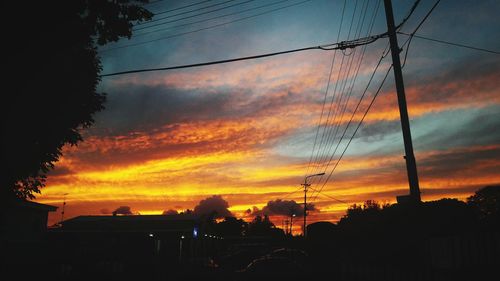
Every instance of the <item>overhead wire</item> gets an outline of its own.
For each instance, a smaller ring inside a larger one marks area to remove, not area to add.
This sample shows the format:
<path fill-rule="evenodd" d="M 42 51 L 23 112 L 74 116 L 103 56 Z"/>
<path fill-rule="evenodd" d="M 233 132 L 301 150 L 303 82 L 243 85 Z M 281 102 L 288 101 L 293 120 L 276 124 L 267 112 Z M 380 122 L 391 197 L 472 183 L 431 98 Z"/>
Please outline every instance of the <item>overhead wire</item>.
<path fill-rule="evenodd" d="M 314 140 L 313 146 L 306 171 L 305 177 L 308 175 L 312 164 L 312 161 L 314 153 L 317 143 L 318 136 L 321 125 L 327 98 L 329 89 L 330 87 L 331 78 L 335 62 L 337 52 L 335 49 L 334 55 L 333 53 L 327 84 L 325 91 L 324 96 L 322 107 Z M 338 42 L 340 40 L 340 36 L 345 12 L 346 2 L 348 0 L 344 0 L 340 21 L 339 28 L 336 41 Z"/>
<path fill-rule="evenodd" d="M 309 50 L 332 50 L 339 49 L 352 48 L 363 45 L 368 43 L 358 43 L 358 40 L 353 40 L 348 42 L 344 41 L 339 43 L 326 44 L 324 45 L 307 47 L 276 52 L 237 58 L 214 61 L 199 63 L 166 67 L 156 68 L 149 68 L 132 70 L 109 73 L 100 75 L 100 77 L 109 77 L 113 76 L 129 74 L 147 72 L 162 71 L 178 69 L 197 67 L 219 64 L 229 63 L 232 62 L 262 58 L 274 56 L 291 53 L 299 52 Z M 382 38 L 386 36 L 385 33 L 379 36 L 378 38 Z"/>
<path fill-rule="evenodd" d="M 355 74 L 353 75 L 349 74 L 351 73 L 352 64 L 354 61 L 353 57 L 349 65 L 349 68 L 345 76 L 341 90 L 342 94 L 344 93 L 347 85 L 348 85 L 348 81 L 347 77 L 350 77 L 350 82 L 348 88 L 348 93 L 343 105 L 339 100 L 339 106 L 337 106 L 335 115 L 331 127 L 335 128 L 330 130 L 326 143 L 325 149 L 320 162 L 324 163 L 327 159 L 336 138 L 346 110 L 353 90 L 353 85 L 355 84 L 366 50 L 366 45 L 364 45 L 362 49 L 361 53 L 358 57 L 357 67 L 355 67 Z M 375 13 L 374 11 L 371 21 L 369 23 L 367 34 L 371 33 L 378 10 L 380 5 L 380 1 L 376 3 Z M 323 164 L 322 169 L 316 171 L 318 172 L 325 173 L 329 163 Z M 359 30 L 357 33 L 359 37 L 363 27 L 364 18 L 362 24 L 358 26 Z M 320 182 L 324 176 L 317 177 L 316 182 Z M 356 52 L 351 54 L 355 56 Z M 337 113 L 341 111 L 340 115 Z M 340 117 L 337 119 L 338 115 Z"/>
<path fill-rule="evenodd" d="M 266 11 L 256 14 L 241 18 L 222 23 L 213 25 L 210 26 L 189 31 L 175 34 L 146 41 L 125 45 L 99 50 L 99 52 L 106 52 L 118 49 L 133 47 L 146 44 L 163 40 L 181 36 L 192 34 L 198 32 L 207 30 L 219 27 L 249 19 L 257 17 L 263 15 L 288 8 L 306 3 L 313 0 L 305 0 L 303 1 L 287 5 Z"/>
<path fill-rule="evenodd" d="M 333 159 L 340 144 L 349 126 L 352 121 L 353 116 L 357 110 L 364 97 L 373 78 L 382 60 L 387 54 L 388 48 L 386 47 L 381 58 L 377 64 L 368 82 L 364 92 L 361 96 L 359 101 L 351 116 L 351 119 L 346 125 L 343 133 L 334 149 L 333 153 L 330 152 L 335 142 L 332 143 L 327 151 L 327 156 L 330 156 L 324 160 L 326 162 L 323 167 L 323 169 L 317 172 L 326 173 L 330 164 Z M 362 58 L 366 50 L 366 45 L 364 45 L 362 53 L 361 58 L 356 71 L 355 77 L 357 78 L 361 64 Z M 334 141 L 339 131 L 340 124 L 341 119 L 335 127 Z M 373 27 L 376 16 L 375 12 L 368 31 L 371 32 Z M 318 182 L 321 182 L 323 176 L 320 176 Z M 317 195 L 313 198 L 316 199 Z M 379 6 L 377 4 L 377 9 Z M 352 87 L 350 91 L 352 92 Z M 345 114 L 345 109 L 344 112 Z"/>
<path fill-rule="evenodd" d="M 100 75 L 100 77 L 107 77 L 128 74 L 146 72 L 161 71 L 179 69 L 197 67 L 234 62 L 238 61 L 249 60 L 268 57 L 274 56 L 291 53 L 299 52 L 309 50 L 324 50 L 319 46 L 313 46 L 311 47 L 307 47 L 289 50 L 277 52 L 263 54 L 251 56 L 222 60 L 191 64 L 174 66 L 169 67 L 155 68 L 150 68 L 133 70 L 117 72 Z"/>
<path fill-rule="evenodd" d="M 153 1 L 149 1 L 148 3 L 144 3 L 143 6 L 146 6 L 154 4 L 165 1 L 166 0 L 155 0 Z M 207 0 L 210 1 L 212 0 Z"/>
<path fill-rule="evenodd" d="M 396 26 L 396 29 L 400 29 L 403 27 L 414 12 L 419 4 L 420 0 L 416 0 L 406 15 L 401 22 L 401 23 Z M 333 153 L 331 154 L 330 158 L 325 166 L 325 168 L 323 172 L 327 172 L 326 171 L 332 160 L 348 128 L 348 125 L 344 128 L 344 132 L 338 142 Z M 343 119 L 343 113 L 338 123 L 335 127 L 334 139 L 335 139 L 342 119 Z M 322 180 L 323 176 L 317 178 L 318 183 Z M 342 111 L 344 112 L 346 108 L 347 104 L 347 102 L 344 106 Z M 328 153 L 329 154 L 324 154 L 326 155 L 330 154 Z M 342 105 L 339 106 L 342 107 Z"/>
<path fill-rule="evenodd" d="M 321 140 L 320 144 L 320 148 L 317 153 L 315 171 L 313 171 L 313 174 L 317 174 L 321 168 L 321 164 L 324 158 L 326 153 L 326 149 L 331 136 L 331 127 L 330 122 L 335 123 L 336 118 L 339 111 L 339 109 L 342 105 L 343 92 L 340 90 L 339 92 L 341 96 L 337 95 L 337 91 L 339 84 L 343 84 L 348 74 L 345 71 L 343 72 L 344 62 L 346 56 L 343 56 L 341 62 L 331 100 L 328 113 Z M 348 33 L 347 38 L 349 38 L 351 34 L 353 24 L 357 6 L 357 0 L 355 6 Z M 335 107 L 335 111 L 333 115 L 333 119 L 331 122 L 332 110 L 334 104 L 335 98 L 337 96 L 337 104 L 341 105 Z M 312 184 L 320 177 L 316 177 L 312 179 L 311 185 Z M 349 61 L 353 58 L 347 58 L 347 62 L 346 65 L 349 65 Z M 347 74 L 342 75 L 341 73 L 346 73 Z M 344 76 L 344 78 L 340 77 Z"/>
<path fill-rule="evenodd" d="M 388 69 L 380 85 L 374 95 L 371 101 L 356 128 L 354 132 L 351 136 L 347 144 L 341 154 L 335 165 L 328 175 L 328 176 L 324 183 L 318 192 L 320 194 L 322 190 L 328 181 L 343 157 L 354 137 L 359 129 L 361 125 L 368 113 L 380 91 L 385 82 L 388 75 L 392 69 L 392 64 Z M 316 198 L 312 201 L 314 202 Z"/>
<path fill-rule="evenodd" d="M 196 6 L 204 3 L 211 2 L 213 1 L 211 0 L 205 0 L 203 1 L 197 2 L 187 5 L 172 9 L 158 12 L 154 12 L 154 16 L 161 15 L 159 14 L 164 14 L 176 11 L 190 7 Z M 214 6 L 213 4 L 212 6 L 208 6 L 202 7 L 196 10 L 192 10 L 188 12 L 193 12 L 199 10 L 200 10 Z M 215 6 L 226 3 L 227 2 L 236 1 L 234 0 L 230 0 L 222 3 L 216 4 L 215 5 Z"/>
<path fill-rule="evenodd" d="M 346 86 L 348 85 L 348 81 L 350 78 L 351 83 L 356 80 L 358 71 L 354 77 L 354 80 L 351 74 L 352 65 L 355 59 L 357 49 L 354 49 L 352 53 L 349 54 L 350 58 L 348 60 L 349 65 L 347 70 L 342 81 L 340 92 L 341 94 L 339 104 L 341 106 L 337 106 L 335 114 L 332 123 L 333 127 L 335 127 L 335 133 L 333 134 L 333 140 L 335 139 L 337 130 L 342 122 L 344 114 L 349 102 L 352 92 L 352 90 L 347 93 L 347 98 L 343 102 L 342 106 L 342 100 L 346 91 Z M 360 36 L 366 15 L 367 7 L 366 5 L 364 14 L 361 24 L 358 20 L 358 26 L 359 30 L 356 32 L 356 36 Z M 330 130 L 330 133 L 328 137 L 326 141 L 326 148 L 327 148 L 332 139 L 332 135 L 331 132 L 334 130 Z M 364 52 L 358 57 L 358 70 L 360 66 L 364 56 Z M 326 155 L 329 153 L 329 149 L 327 149 L 325 154 L 321 161 L 322 162 L 326 159 Z M 317 181 L 320 181 L 323 176 L 317 178 Z M 367 48 L 363 47 L 363 52 Z M 320 170 L 319 172 L 325 172 Z M 367 4 L 369 2 L 364 2 Z"/>
<path fill-rule="evenodd" d="M 357 127 L 351 137 L 340 156 L 321 187 L 318 191 L 318 193 L 321 193 L 323 189 L 343 157 L 352 140 L 357 132 L 360 126 L 374 102 L 389 73 L 393 66 L 391 65 L 383 79 L 383 80 L 369 105 Z M 384 50 L 382 55 L 377 64 L 360 99 L 347 125 L 341 138 L 343 138 L 358 108 L 372 81 L 375 74 L 383 59 L 388 55 L 390 50 L 389 48 L 389 44 L 387 44 Z M 406 44 L 408 44 L 409 40 L 405 40 L 407 41 L 400 47 L 404 48 Z M 316 201 L 317 195 L 313 198 L 312 202 Z M 335 153 L 331 155 L 333 159 Z M 336 148 L 337 150 L 340 140 Z"/>
<path fill-rule="evenodd" d="M 170 10 L 160 12 L 162 13 L 166 13 L 175 11 L 202 4 L 207 2 L 211 2 L 213 0 L 205 0 L 203 1 L 197 2 L 187 5 L 172 9 Z M 156 3 L 164 1 L 165 0 L 159 0 L 155 1 L 152 1 L 144 4 L 143 6 L 147 6 L 149 5 L 156 4 Z M 156 13 L 155 14 L 156 16 Z"/>
<path fill-rule="evenodd" d="M 341 155 L 328 175 L 325 181 L 319 190 L 318 193 L 322 191 L 324 187 L 331 177 L 331 176 L 340 162 L 352 141 L 354 137 L 373 104 L 381 89 L 389 73 L 393 66 L 391 66 L 388 70 L 377 91 L 374 95 L 364 114 L 354 132 L 351 136 Z M 417 27 L 414 31 L 416 32 L 422 25 L 426 20 L 438 4 L 440 0 L 437 1 L 426 15 L 420 22 Z M 409 44 L 411 41 L 409 37 L 403 45 Z M 384 57 L 383 55 L 379 61 L 379 65 Z M 399 28 L 403 25 L 399 25 L 398 24 Z M 312 200 L 315 200 L 317 196 Z M 385 56 L 389 53 L 387 52 Z M 373 74 L 376 72 L 374 70 Z M 356 109 L 355 111 L 352 113 L 355 113 Z M 367 87 L 365 90 L 366 91 Z"/>
<path fill-rule="evenodd" d="M 330 128 L 327 134 L 327 138 L 325 142 L 325 147 L 319 161 L 319 168 L 318 172 L 324 173 L 326 171 L 322 168 L 331 150 L 333 144 L 332 140 L 335 140 L 341 123 L 349 102 L 352 92 L 352 87 L 356 80 L 366 49 L 366 44 L 362 50 L 361 55 L 358 56 L 357 61 L 357 67 L 354 67 L 355 75 L 350 74 L 354 62 L 356 59 L 356 50 L 355 48 L 351 54 L 344 56 L 351 56 L 348 60 L 348 68 L 344 75 L 344 78 L 341 79 L 339 74 L 339 80 L 341 80 L 340 97 L 337 102 L 333 119 L 332 120 L 331 125 L 327 124 Z M 368 2 L 365 2 L 362 10 L 364 10 L 363 17 L 358 20 L 358 28 L 357 26 L 356 36 L 360 36 L 364 23 L 368 6 Z M 370 33 L 376 16 L 378 7 L 380 2 L 378 2 L 375 11 L 372 16 L 371 24 L 369 23 L 367 35 Z M 320 182 L 323 176 L 315 178 L 316 182 Z M 344 99 L 346 91 L 347 86 L 347 98 Z"/>
<path fill-rule="evenodd" d="M 141 30 L 153 27 L 160 26 L 165 24 L 184 20 L 215 12 L 227 9 L 245 4 L 255 1 L 256 0 L 246 0 L 246 1 L 234 4 L 219 8 L 204 12 L 184 17 L 164 22 L 154 24 L 146 26 L 142 25 L 147 24 L 155 22 L 174 17 L 184 14 L 194 12 L 192 11 L 188 11 L 156 19 L 150 20 L 151 21 L 142 22 L 138 28 L 134 28 L 131 30 L 136 31 Z M 235 1 L 236 0 L 230 0 L 228 1 L 206 7 L 211 7 Z M 204 8 L 201 8 L 197 10 L 200 10 Z"/>
<path fill-rule="evenodd" d="M 325 124 L 323 128 L 320 141 L 318 146 L 318 150 L 314 159 L 313 172 L 310 174 L 316 174 L 316 172 L 319 168 L 322 150 L 323 145 L 325 142 L 325 136 L 327 136 L 327 132 L 332 112 L 332 108 L 334 101 L 337 92 L 338 82 L 336 82 L 334 87 L 332 96 L 328 112 L 326 119 Z M 349 40 L 357 8 L 358 1 L 356 0 L 351 19 L 347 36 L 347 40 Z M 342 71 L 344 64 L 345 56 L 342 56 L 340 66 L 337 77 L 337 81 L 341 80 L 340 79 L 340 74 Z M 313 182 L 315 179 L 313 177 Z"/>
<path fill-rule="evenodd" d="M 410 9 L 407 13 L 407 14 L 403 19 L 400 24 L 397 25 L 396 29 L 401 29 L 407 22 L 416 9 L 420 2 L 420 0 L 416 0 Z M 332 139 L 335 139 L 339 128 L 340 120 L 339 123 L 335 128 L 334 138 Z M 316 179 L 319 179 L 316 181 L 322 181 L 320 180 L 324 177 L 322 176 Z M 380 2 L 377 5 L 377 9 L 379 8 Z M 345 105 L 343 108 L 343 111 L 345 111 Z M 339 108 L 343 106 L 341 105 L 339 105 L 341 106 L 336 108 Z M 335 154 L 336 150 L 335 151 L 333 154 Z M 342 139 L 339 140 L 339 141 L 340 142 Z M 339 119 L 342 120 L 342 119 L 343 118 Z M 335 117 L 336 119 L 336 114 Z"/>
<path fill-rule="evenodd" d="M 160 32 L 173 29 L 176 28 L 183 27 L 196 24 L 210 21 L 230 16 L 236 15 L 255 10 L 280 4 L 282 3 L 292 1 L 290 0 L 283 0 L 275 2 L 269 3 L 259 6 L 246 9 L 217 16 L 209 18 L 191 22 L 168 27 L 164 28 L 161 28 L 149 31 L 142 32 L 137 34 L 133 34 L 134 39 L 135 38 L 149 34 Z"/>
<path fill-rule="evenodd" d="M 400 34 L 408 36 L 413 36 L 413 37 L 421 39 L 430 41 L 449 45 L 454 46 L 471 49 L 471 50 L 475 50 L 495 54 L 500 54 L 500 51 L 497 51 L 469 45 L 453 42 L 437 39 L 415 34 L 412 35 L 407 33 L 402 32 L 398 32 L 398 34 Z"/>
<path fill-rule="evenodd" d="M 409 49 L 413 38 L 415 34 L 418 30 L 423 24 L 434 10 L 440 2 L 442 0 L 437 0 L 435 3 L 427 13 L 414 30 L 410 35 L 407 42 L 408 42 L 408 46 L 406 48 L 405 54 L 402 66 L 403 68 L 406 64 L 406 62 Z"/>
<path fill-rule="evenodd" d="M 279 200 L 280 199 L 282 199 L 282 200 L 287 198 L 292 195 L 302 190 L 302 187 L 297 188 L 295 191 L 294 191 L 286 193 L 285 196 L 280 196 Z"/>
<path fill-rule="evenodd" d="M 337 198 L 331 196 L 325 193 L 320 192 L 316 189 L 312 187 L 309 187 L 314 191 L 318 191 L 318 193 L 335 201 L 342 203 L 348 204 L 348 202 Z"/>

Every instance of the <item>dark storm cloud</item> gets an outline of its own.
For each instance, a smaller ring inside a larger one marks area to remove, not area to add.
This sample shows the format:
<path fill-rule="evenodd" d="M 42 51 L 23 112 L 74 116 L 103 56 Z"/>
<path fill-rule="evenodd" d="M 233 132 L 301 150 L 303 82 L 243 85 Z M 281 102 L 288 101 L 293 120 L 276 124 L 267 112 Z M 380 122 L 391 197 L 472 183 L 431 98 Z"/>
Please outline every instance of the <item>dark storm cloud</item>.
<path fill-rule="evenodd" d="M 464 121 L 457 124 L 450 122 L 423 135 L 414 139 L 414 144 L 417 149 L 425 149 L 432 148 L 433 150 L 440 149 L 446 149 L 454 147 L 461 147 L 496 144 L 500 141 L 500 116 L 500 106 L 492 106 L 483 109 L 475 113 L 471 118 L 465 119 L 465 113 L 458 112 L 448 118 L 453 119 L 459 119 Z M 436 116 L 429 116 L 429 123 Z"/>
<path fill-rule="evenodd" d="M 104 135 L 118 135 L 125 134 L 129 132 L 141 132 L 154 130 L 164 125 L 186 121 L 192 121 L 210 119 L 216 119 L 234 113 L 230 105 L 238 104 L 240 99 L 245 94 L 235 94 L 228 91 L 220 90 L 215 93 L 214 90 L 185 90 L 164 86 L 156 86 L 129 84 L 117 86 L 113 94 L 109 95 L 106 104 L 106 109 L 98 114 L 96 117 L 97 128 L 91 129 L 91 134 Z"/>
<path fill-rule="evenodd" d="M 487 94 L 498 88 L 498 75 L 500 75 L 500 57 L 488 55 L 474 55 L 453 61 L 441 67 L 431 70 L 436 72 L 428 72 L 409 74 L 406 87 L 415 89 L 415 93 L 409 96 L 409 104 L 416 102 L 421 103 L 447 102 L 454 103 L 462 103 L 468 100 L 473 101 L 480 99 L 491 97 Z M 482 96 L 486 93 L 486 97 Z"/>
<path fill-rule="evenodd" d="M 267 202 L 266 206 L 263 207 L 261 211 L 254 207 L 253 214 L 256 215 L 262 215 L 260 214 L 269 215 L 275 215 L 290 216 L 294 214 L 298 217 L 303 216 L 304 211 L 303 206 L 298 203 L 294 200 L 287 200 L 278 199 Z M 307 211 L 319 211 L 314 204 L 307 204 Z"/>
<path fill-rule="evenodd" d="M 491 147 L 481 147 L 474 149 L 462 149 L 450 151 L 444 151 L 441 153 L 430 156 L 423 159 L 418 163 L 421 168 L 420 171 L 422 177 L 427 179 L 432 178 L 438 179 L 443 178 L 469 177 L 471 178 L 485 176 L 494 174 L 500 170 L 500 165 L 497 161 L 500 157 L 500 146 L 493 146 Z"/>
<path fill-rule="evenodd" d="M 215 218 L 222 218 L 232 216 L 232 213 L 228 210 L 229 206 L 228 202 L 219 195 L 214 195 L 200 201 L 198 205 L 195 206 L 194 210 L 194 214 L 198 216 L 202 216 L 215 214 Z"/>
<path fill-rule="evenodd" d="M 60 165 L 56 165 L 56 167 L 47 174 L 50 176 L 64 176 L 74 174 L 74 173 L 70 168 Z"/>
<path fill-rule="evenodd" d="M 119 207 L 112 212 L 114 216 L 116 214 L 127 215 L 131 215 L 133 214 L 130 207 L 128 206 L 121 206 Z"/>
<path fill-rule="evenodd" d="M 399 132 L 401 130 L 400 121 L 398 120 L 394 120 L 392 121 L 382 121 L 366 124 L 360 128 L 356 134 L 356 138 L 360 138 L 364 142 L 375 142 L 382 141 L 387 135 Z"/>
<path fill-rule="evenodd" d="M 176 210 L 171 209 L 167 210 L 163 211 L 163 213 L 161 214 L 166 215 L 177 215 L 178 213 Z"/>
<path fill-rule="evenodd" d="M 217 88 L 191 89 L 187 90 L 161 85 L 124 84 L 115 86 L 113 94 L 109 94 L 106 104 L 106 109 L 96 115 L 96 126 L 90 129 L 89 134 L 110 136 L 117 135 L 123 135 L 133 132 L 152 132 L 165 125 L 186 122 L 258 116 L 274 114 L 280 112 L 281 107 L 292 104 L 302 104 L 306 98 L 300 93 L 292 92 L 282 87 L 278 87 L 266 96 L 255 97 L 251 89 L 233 88 L 229 89 L 222 87 Z M 272 94 L 277 91 L 281 94 Z"/>

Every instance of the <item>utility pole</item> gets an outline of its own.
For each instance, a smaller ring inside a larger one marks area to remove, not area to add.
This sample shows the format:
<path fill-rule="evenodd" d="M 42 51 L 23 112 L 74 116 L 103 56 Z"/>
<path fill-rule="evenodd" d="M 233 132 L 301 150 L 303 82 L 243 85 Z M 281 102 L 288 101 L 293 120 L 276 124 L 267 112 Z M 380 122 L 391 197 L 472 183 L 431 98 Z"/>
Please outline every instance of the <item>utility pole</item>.
<path fill-rule="evenodd" d="M 305 238 L 307 234 L 306 227 L 307 206 L 307 196 L 308 186 L 309 188 L 311 184 L 307 183 L 307 176 L 303 185 L 304 187 L 304 199 L 303 216 L 303 234 L 304 238 Z"/>
<path fill-rule="evenodd" d="M 304 199 L 303 218 L 303 236 L 306 237 L 307 233 L 306 225 L 307 207 L 307 196 L 308 186 L 309 188 L 311 184 L 307 182 L 308 178 L 316 176 L 322 176 L 326 173 L 322 173 L 306 176 L 302 185 L 304 186 Z"/>
<path fill-rule="evenodd" d="M 392 58 L 398 101 L 404 144 L 406 165 L 409 184 L 410 194 L 405 196 L 397 196 L 398 202 L 409 201 L 413 203 L 417 203 L 421 202 L 419 184 L 415 157 L 414 157 L 411 133 L 407 108 L 403 78 L 401 69 L 400 56 L 399 57 L 400 49 L 398 44 L 391 0 L 384 0 L 385 11 Z"/>
<path fill-rule="evenodd" d="M 68 193 L 65 193 L 63 199 L 63 203 L 61 215 L 61 222 L 59 223 L 62 223 L 64 219 L 65 208 L 66 202 L 66 195 L 68 195 Z"/>

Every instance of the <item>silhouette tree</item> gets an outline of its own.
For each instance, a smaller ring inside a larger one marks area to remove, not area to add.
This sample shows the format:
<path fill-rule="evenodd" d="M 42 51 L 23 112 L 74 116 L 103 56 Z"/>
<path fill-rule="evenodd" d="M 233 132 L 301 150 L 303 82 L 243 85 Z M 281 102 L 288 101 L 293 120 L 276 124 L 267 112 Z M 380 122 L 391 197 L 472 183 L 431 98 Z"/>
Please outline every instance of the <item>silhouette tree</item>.
<path fill-rule="evenodd" d="M 248 225 L 248 223 L 241 219 L 238 219 L 234 217 L 226 217 L 224 220 L 216 224 L 215 229 L 216 234 L 220 236 L 243 236 L 245 233 L 247 229 Z"/>
<path fill-rule="evenodd" d="M 371 200 L 367 200 L 362 205 L 358 204 L 354 204 L 347 208 L 346 215 L 343 216 L 339 222 L 339 224 L 345 224 L 350 222 L 354 222 L 362 220 L 366 220 L 372 218 L 376 216 L 380 213 L 382 209 L 388 207 L 388 205 L 380 205 L 377 201 Z"/>
<path fill-rule="evenodd" d="M 2 145 L 1 151 L 3 166 L 0 188 L 0 198 L 5 199 L 23 198 L 33 199 L 45 182 L 47 172 L 54 168 L 54 163 L 59 160 L 64 144 L 75 145 L 82 140 L 81 129 L 90 127 L 94 122 L 93 114 L 104 109 L 105 94 L 95 92 L 100 79 L 101 63 L 96 46 L 115 41 L 122 37 L 131 37 L 133 22 L 151 19 L 152 14 L 140 5 L 148 0 L 131 1 L 78 0 L 62 1 L 8 1 L 3 4 L 3 10 L 7 12 L 2 17 L 7 27 L 4 32 L 4 37 L 9 39 L 2 64 L 6 72 L 4 88 L 10 89 L 2 95 L 1 111 Z"/>
<path fill-rule="evenodd" d="M 467 198 L 467 204 L 472 207 L 476 214 L 479 220 L 487 225 L 493 226 L 500 227 L 500 186 L 487 186 L 476 191 L 474 195 Z"/>
<path fill-rule="evenodd" d="M 269 219 L 268 215 L 265 215 L 263 219 L 262 216 L 258 215 L 249 223 L 248 228 L 248 233 L 247 231 L 248 236 L 283 236 L 284 234 L 283 230 L 276 228 L 274 224 Z"/>

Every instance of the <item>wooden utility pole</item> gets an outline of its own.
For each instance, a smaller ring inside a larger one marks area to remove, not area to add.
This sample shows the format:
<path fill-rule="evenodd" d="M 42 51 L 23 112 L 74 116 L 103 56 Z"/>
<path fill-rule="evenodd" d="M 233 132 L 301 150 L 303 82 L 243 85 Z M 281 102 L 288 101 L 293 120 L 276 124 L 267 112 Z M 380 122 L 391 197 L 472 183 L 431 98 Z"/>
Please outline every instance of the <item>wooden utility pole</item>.
<path fill-rule="evenodd" d="M 304 187 L 304 199 L 303 216 L 303 236 L 306 237 L 307 233 L 306 225 L 307 207 L 307 195 L 308 187 L 310 187 L 310 184 L 306 182 L 308 181 L 306 179 L 303 185 Z"/>
<path fill-rule="evenodd" d="M 384 0 L 385 11 L 392 58 L 398 101 L 404 144 L 406 165 L 410 192 L 409 196 L 398 196 L 398 202 L 409 201 L 415 203 L 421 202 L 419 184 L 415 157 L 414 157 L 411 133 L 407 108 L 403 78 L 401 69 L 400 56 L 399 57 L 400 49 L 398 44 L 391 0 Z"/>

